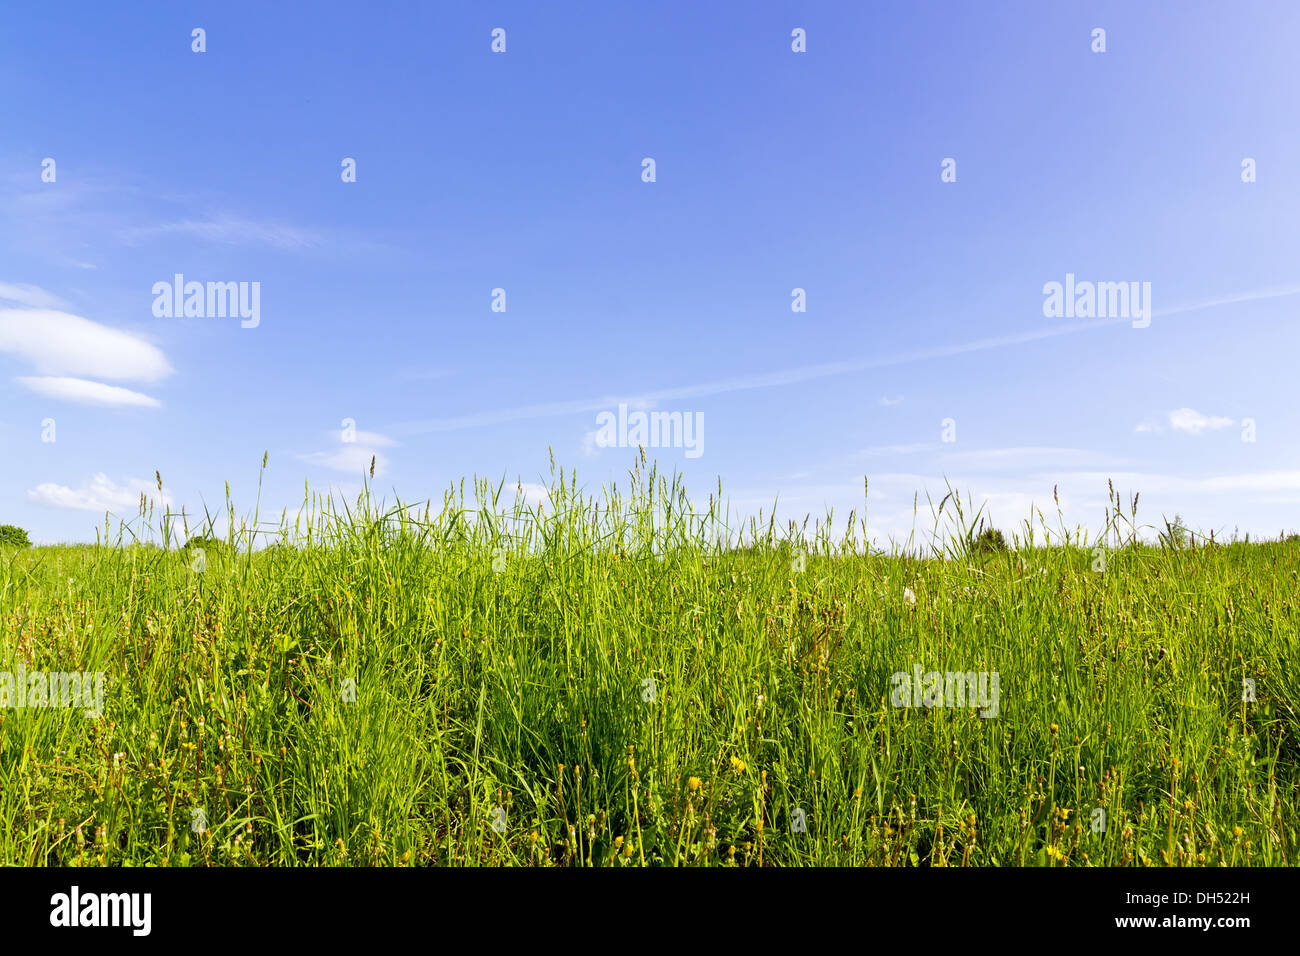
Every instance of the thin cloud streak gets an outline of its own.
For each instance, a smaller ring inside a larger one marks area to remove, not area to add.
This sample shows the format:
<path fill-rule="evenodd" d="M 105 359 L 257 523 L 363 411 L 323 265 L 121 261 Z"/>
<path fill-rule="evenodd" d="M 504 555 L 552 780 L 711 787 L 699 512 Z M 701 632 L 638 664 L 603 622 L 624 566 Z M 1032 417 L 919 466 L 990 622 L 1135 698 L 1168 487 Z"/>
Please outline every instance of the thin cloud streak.
<path fill-rule="evenodd" d="M 703 397 L 739 391 L 791 385 L 851 373 L 1012 346 L 1131 322 L 1130 318 L 1113 318 L 1097 321 L 1069 323 L 1036 330 L 934 348 L 915 350 L 891 356 L 828 363 L 725 379 L 707 383 L 660 390 L 635 396 L 636 400 L 651 403 Z M 517 421 L 560 416 L 607 409 L 632 398 L 625 395 L 538 404 L 483 412 L 457 417 L 395 423 L 388 430 L 398 434 L 409 435 L 451 431 Z M 1152 310 L 1153 317 L 1180 315 L 1228 304 L 1286 297 L 1300 294 L 1300 284 L 1222 297 L 1170 308 Z"/>
<path fill-rule="evenodd" d="M 71 402 L 112 407 L 126 406 L 161 407 L 161 402 L 148 395 L 120 387 L 72 377 L 19 377 L 16 381 L 33 392 L 49 398 Z"/>
<path fill-rule="evenodd" d="M 283 250 L 311 249 L 321 244 L 321 237 L 312 231 L 279 223 L 264 222 L 228 216 L 208 219 L 189 219 L 121 230 L 121 238 L 130 246 L 146 240 L 179 236 L 230 245 L 266 245 Z"/>

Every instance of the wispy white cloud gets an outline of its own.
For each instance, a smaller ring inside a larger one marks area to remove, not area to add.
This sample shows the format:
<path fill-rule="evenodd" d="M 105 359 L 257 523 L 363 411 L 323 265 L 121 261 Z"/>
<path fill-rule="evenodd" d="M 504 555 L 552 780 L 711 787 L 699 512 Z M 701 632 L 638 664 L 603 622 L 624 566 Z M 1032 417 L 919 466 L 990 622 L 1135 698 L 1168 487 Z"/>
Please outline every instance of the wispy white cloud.
<path fill-rule="evenodd" d="M 130 246 L 156 239 L 182 237 L 229 245 L 261 245 L 287 251 L 295 251 L 315 248 L 323 244 L 323 237 L 317 232 L 281 223 L 264 222 L 231 216 L 223 216 L 217 218 L 180 220 L 124 229 L 120 232 L 121 239 Z"/>
<path fill-rule="evenodd" d="M 355 444 L 345 444 L 336 450 L 311 453 L 300 457 L 308 463 L 343 472 L 360 473 L 368 473 L 373 459 L 375 464 L 375 476 L 380 476 L 387 472 L 389 461 L 386 456 L 374 449 Z"/>
<path fill-rule="evenodd" d="M 1027 469 L 1049 467 L 1066 468 L 1119 466 L 1128 464 L 1126 459 L 1084 449 L 1034 446 L 965 450 L 957 451 L 951 443 L 931 442 L 875 446 L 858 451 L 850 458 L 891 458 L 911 456 L 932 452 L 935 465 L 945 470 L 994 471 L 1001 469 Z"/>
<path fill-rule="evenodd" d="M 944 455 L 942 460 L 945 467 L 963 468 L 975 470 L 1100 467 L 1123 466 L 1129 464 L 1128 460 L 1085 449 L 1053 447 L 1009 447 L 966 451 L 955 451 Z"/>
<path fill-rule="evenodd" d="M 32 308 L 64 309 L 66 305 L 60 298 L 37 286 L 26 284 L 15 284 L 0 282 L 0 300 L 11 303 Z"/>
<path fill-rule="evenodd" d="M 29 362 L 43 375 L 89 377 L 117 380 L 156 382 L 174 371 L 161 349 L 137 336 L 66 312 L 46 309 L 0 309 L 0 352 L 7 352 Z"/>
<path fill-rule="evenodd" d="M 328 433 L 340 445 L 334 450 L 311 453 L 297 456 L 302 460 L 315 465 L 353 474 L 368 473 L 373 459 L 376 478 L 387 473 L 390 459 L 377 449 L 395 446 L 397 442 L 385 435 L 376 432 L 339 430 Z"/>
<path fill-rule="evenodd" d="M 899 395 L 893 398 L 886 396 L 882 396 L 879 403 L 884 406 L 894 406 L 903 403 L 904 399 L 903 395 Z"/>
<path fill-rule="evenodd" d="M 120 387 L 108 385 L 83 379 L 67 377 L 19 377 L 16 381 L 37 394 L 63 401 L 111 407 L 133 406 L 140 407 L 160 407 L 161 403 L 148 395 Z"/>
<path fill-rule="evenodd" d="M 861 458 L 880 457 L 892 457 L 916 454 L 926 451 L 936 450 L 940 447 L 938 442 L 924 442 L 920 443 L 874 446 L 863 449 L 855 453 L 853 457 Z"/>
<path fill-rule="evenodd" d="M 173 504 L 171 494 L 165 487 L 160 496 L 155 483 L 140 479 L 128 479 L 119 485 L 103 473 L 98 473 L 76 489 L 53 483 L 43 483 L 27 492 L 27 499 L 37 504 L 56 508 L 104 512 L 124 512 L 137 507 L 142 493 L 169 506 Z"/>
<path fill-rule="evenodd" d="M 1188 477 L 1156 473 L 1132 472 L 1070 472 L 1054 476 L 1061 481 L 1103 483 L 1112 479 L 1117 489 L 1123 487 L 1146 495 L 1150 493 L 1219 494 L 1258 494 L 1300 491 L 1300 470 L 1270 470 L 1264 471 L 1200 477 Z"/>
<path fill-rule="evenodd" d="M 535 507 L 543 505 L 549 501 L 549 490 L 544 484 L 523 482 L 516 486 L 516 498 L 521 500 L 526 506 Z"/>
<path fill-rule="evenodd" d="M 393 439 L 377 432 L 363 431 L 359 430 L 354 432 L 352 441 L 341 438 L 342 431 L 331 433 L 331 437 L 338 438 L 346 444 L 354 443 L 365 447 L 380 448 L 393 447 L 399 444 Z"/>
<path fill-rule="evenodd" d="M 1221 416 L 1207 416 L 1191 408 L 1180 408 L 1168 413 L 1168 420 L 1173 430 L 1197 436 L 1205 431 L 1221 429 L 1233 425 L 1235 420 Z"/>

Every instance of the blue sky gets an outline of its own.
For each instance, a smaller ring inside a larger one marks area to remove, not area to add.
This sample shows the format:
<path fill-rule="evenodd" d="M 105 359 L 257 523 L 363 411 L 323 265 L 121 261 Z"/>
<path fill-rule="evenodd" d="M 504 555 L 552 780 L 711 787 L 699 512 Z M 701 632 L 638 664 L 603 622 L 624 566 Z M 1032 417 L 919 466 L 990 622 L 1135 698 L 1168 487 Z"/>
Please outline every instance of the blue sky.
<path fill-rule="evenodd" d="M 593 442 L 599 412 L 628 407 L 703 417 L 702 451 L 650 450 L 703 499 L 721 478 L 736 511 L 751 512 L 779 497 L 787 517 L 860 506 L 863 474 L 870 476 L 872 534 L 906 536 L 914 494 L 956 483 L 1011 529 L 1060 489 L 1067 522 L 1100 526 L 1108 479 L 1141 496 L 1146 521 L 1180 512 L 1194 527 L 1272 536 L 1300 526 L 1296 312 L 1300 305 L 1300 145 L 1296 130 L 1300 6 L 1290 3 L 780 4 L 275 4 L 29 4 L 4 11 L 0 61 L 0 522 L 23 525 L 40 541 L 92 540 L 106 510 L 129 517 L 158 470 L 174 507 L 219 503 L 227 480 L 239 509 L 251 509 L 263 451 L 270 451 L 262 508 L 297 507 L 304 483 L 354 495 L 373 454 L 381 493 L 424 500 L 466 475 L 543 483 L 549 448 L 592 489 L 626 474 L 635 451 Z M 1151 325 L 1045 317 L 1043 286 L 1071 273 L 1082 281 L 1151 283 Z M 179 274 L 198 282 L 258 282 L 260 319 L 155 316 L 153 285 Z M 342 160 L 356 159 L 356 182 L 342 182 Z M 805 289 L 806 312 L 792 312 L 792 289 Z M 506 52 L 492 52 L 493 29 L 506 30 Z M 342 442 L 342 420 L 356 421 L 356 442 Z M 794 29 L 806 30 L 806 53 L 791 50 Z M 956 160 L 956 182 L 941 181 L 944 159 Z M 1255 160 L 1256 182 L 1242 182 L 1243 159 Z M 493 289 L 505 289 L 506 311 L 492 311 Z M 193 52 L 193 29 L 205 30 L 206 51 Z"/>

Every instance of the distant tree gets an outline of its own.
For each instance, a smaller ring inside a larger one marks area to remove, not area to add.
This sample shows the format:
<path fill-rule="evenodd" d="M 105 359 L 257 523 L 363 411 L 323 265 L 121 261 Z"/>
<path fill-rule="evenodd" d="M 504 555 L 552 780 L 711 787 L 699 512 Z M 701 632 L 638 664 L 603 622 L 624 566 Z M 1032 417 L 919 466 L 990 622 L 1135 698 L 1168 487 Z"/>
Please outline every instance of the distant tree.
<path fill-rule="evenodd" d="M 1171 549 L 1180 549 L 1186 547 L 1189 542 L 1189 530 L 1185 524 L 1181 514 L 1176 514 L 1172 522 L 1165 518 L 1165 531 L 1158 534 L 1163 547 Z"/>
<path fill-rule="evenodd" d="M 1007 551 L 1008 546 L 1001 531 L 995 528 L 990 527 L 981 531 L 974 543 L 972 550 L 978 554 L 990 554 Z"/>
<path fill-rule="evenodd" d="M 26 531 L 16 526 L 10 525 L 0 525 L 0 546 L 25 547 L 29 547 L 31 543 Z"/>
<path fill-rule="evenodd" d="M 226 543 L 220 539 L 210 535 L 201 535 L 190 537 L 182 548 L 187 549 L 200 548 L 207 553 L 215 553 L 220 552 L 226 549 Z"/>

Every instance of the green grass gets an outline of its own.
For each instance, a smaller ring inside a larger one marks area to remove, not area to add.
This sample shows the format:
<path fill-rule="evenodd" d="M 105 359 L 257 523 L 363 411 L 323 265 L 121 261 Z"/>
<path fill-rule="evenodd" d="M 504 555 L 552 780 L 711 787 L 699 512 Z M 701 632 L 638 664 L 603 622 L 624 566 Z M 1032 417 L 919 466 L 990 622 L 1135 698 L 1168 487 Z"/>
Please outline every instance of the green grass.
<path fill-rule="evenodd" d="M 714 545 L 727 519 L 715 495 L 693 512 L 680 485 L 637 468 L 628 487 L 585 498 L 562 471 L 544 510 L 531 510 L 485 483 L 447 495 L 440 510 L 338 508 L 313 498 L 310 518 L 284 521 L 287 544 L 250 552 L 232 511 L 227 547 L 208 550 L 200 572 L 190 550 L 140 544 L 150 507 L 112 545 L 0 550 L 0 669 L 104 671 L 106 715 L 95 721 L 72 709 L 0 709 L 0 861 L 24 865 L 1289 865 L 1298 862 L 1298 542 L 1144 545 L 1107 515 L 1105 571 L 1094 571 L 1095 543 L 1026 524 L 1008 551 L 973 548 L 978 532 L 950 496 L 937 511 L 959 522 L 937 556 L 865 553 L 852 515 L 837 539 L 826 520 L 805 538 L 754 520 L 726 551 Z M 893 708 L 891 674 L 924 670 L 999 673 L 998 717 L 963 708 Z M 1255 681 L 1256 702 L 1242 701 L 1245 678 Z M 165 516 L 167 539 L 189 536 Z M 194 808 L 202 809 L 208 829 L 194 832 Z"/>

